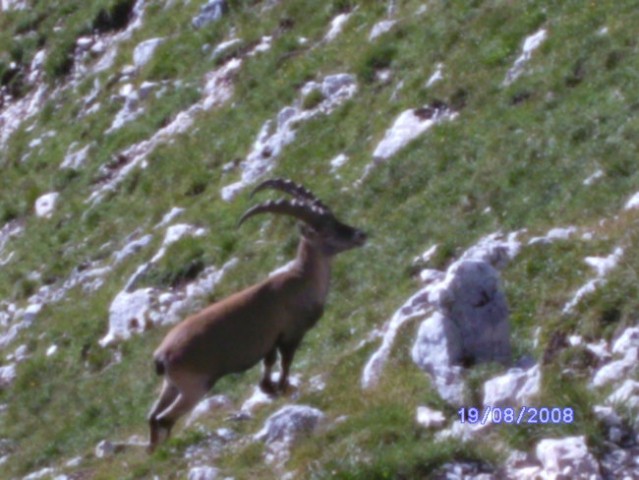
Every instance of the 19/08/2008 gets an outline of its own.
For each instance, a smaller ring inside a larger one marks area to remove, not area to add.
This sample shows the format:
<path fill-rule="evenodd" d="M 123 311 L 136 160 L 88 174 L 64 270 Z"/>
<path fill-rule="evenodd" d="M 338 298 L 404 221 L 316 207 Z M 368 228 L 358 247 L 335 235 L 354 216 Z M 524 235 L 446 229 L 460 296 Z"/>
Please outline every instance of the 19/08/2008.
<path fill-rule="evenodd" d="M 461 423 L 478 424 L 484 425 L 488 423 L 501 424 L 560 424 L 562 423 L 567 424 L 572 423 L 576 420 L 573 407 L 530 407 L 524 406 L 516 408 L 510 407 L 498 407 L 486 406 L 482 409 L 475 407 L 463 407 L 458 410 L 458 416 Z"/>

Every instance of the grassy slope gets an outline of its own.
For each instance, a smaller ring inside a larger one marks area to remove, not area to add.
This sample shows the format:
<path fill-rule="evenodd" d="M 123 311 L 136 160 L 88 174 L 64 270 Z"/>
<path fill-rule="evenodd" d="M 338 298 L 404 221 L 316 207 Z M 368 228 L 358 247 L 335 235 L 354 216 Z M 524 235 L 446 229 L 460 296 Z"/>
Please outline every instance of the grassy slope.
<path fill-rule="evenodd" d="M 110 136 L 103 136 L 119 106 L 107 102 L 117 85 L 100 93 L 104 108 L 81 122 L 74 122 L 80 96 L 91 89 L 92 78 L 44 109 L 32 131 L 18 130 L 1 156 L 0 211 L 4 219 L 23 218 L 27 233 L 8 247 L 17 254 L 0 275 L 0 297 L 22 304 L 38 284 L 26 276 L 37 269 L 48 282 L 61 281 L 81 262 L 95 258 L 98 247 L 111 239 L 113 252 L 136 227 L 146 232 L 174 205 L 188 208 L 184 220 L 210 227 L 212 235 L 196 241 L 207 263 L 219 265 L 236 255 L 241 263 L 214 293 L 217 299 L 261 277 L 294 253 L 295 240 L 291 221 L 272 221 L 261 238 L 258 221 L 237 232 L 233 224 L 249 202 L 244 194 L 229 205 L 221 201 L 218 190 L 238 176 L 221 172 L 221 165 L 246 155 L 262 123 L 293 101 L 302 83 L 337 71 L 357 73 L 360 88 L 356 97 L 333 114 L 299 126 L 296 140 L 282 155 L 275 173 L 304 181 L 346 219 L 372 232 L 371 246 L 338 258 L 328 311 L 300 350 L 294 369 L 305 378 L 325 373 L 328 387 L 323 393 L 303 393 L 298 402 L 319 407 L 331 418 L 349 415 L 338 427 L 301 442 L 289 465 L 305 478 L 414 478 L 451 459 L 478 458 L 498 462 L 502 443 L 526 449 L 542 436 L 584 432 L 596 448 L 602 436 L 587 407 L 597 399 L 583 389 L 585 381 L 562 378 L 559 358 L 545 368 L 543 405 L 572 405 L 582 413 L 574 426 L 496 428 L 493 441 L 479 444 L 439 443 L 413 423 L 415 407 L 422 404 L 446 408 L 408 357 L 415 324 L 405 327 L 379 389 L 363 394 L 357 387 L 361 370 L 373 347 L 351 350 L 365 334 L 386 320 L 416 286 L 409 269 L 413 257 L 435 242 L 442 246 L 439 268 L 485 233 L 526 228 L 534 235 L 568 223 L 594 228 L 596 241 L 573 241 L 526 249 L 504 272 L 504 283 L 511 308 L 516 352 L 539 355 L 556 330 L 609 339 L 620 327 L 636 321 L 636 215 L 631 212 L 601 227 L 598 220 L 614 217 L 637 186 L 637 104 L 633 101 L 637 85 L 637 2 L 538 2 L 474 1 L 431 2 L 425 15 L 414 15 L 421 1 L 400 1 L 396 28 L 372 44 L 367 41 L 368 31 L 386 12 L 379 2 L 328 2 L 318 9 L 316 2 L 300 0 L 282 3 L 263 13 L 256 2 L 233 2 L 229 17 L 201 32 L 189 27 L 198 2 L 172 7 L 148 6 L 144 25 L 120 50 L 116 68 L 130 62 L 132 47 L 148 37 L 169 36 L 134 82 L 183 79 L 182 86 L 171 86 L 161 100 L 150 100 L 145 115 Z M 187 466 L 179 453 L 204 437 L 197 429 L 177 430 L 176 438 L 152 457 L 132 450 L 106 462 L 91 457 L 97 441 L 146 434 L 145 415 L 158 386 L 148 358 L 164 332 L 153 330 L 118 347 L 123 362 L 110 364 L 114 353 L 96 345 L 106 330 L 108 305 L 138 264 L 153 256 L 157 242 L 117 268 L 98 292 L 88 298 L 76 289 L 61 303 L 44 308 L 35 325 L 7 350 L 26 342 L 32 356 L 18 367 L 18 379 L 0 398 L 9 408 L 0 418 L 0 431 L 16 445 L 4 469 L 13 477 L 81 455 L 88 457 L 77 470 L 92 478 L 183 478 Z M 246 61 L 239 72 L 233 103 L 201 115 L 194 130 L 152 153 L 148 169 L 132 174 L 117 192 L 87 215 L 81 215 L 99 166 L 128 145 L 145 138 L 193 101 L 204 73 L 215 67 L 201 46 L 224 41 L 231 26 L 248 45 L 265 35 L 275 35 L 273 50 Z M 87 20 L 109 1 L 69 2 L 66 9 L 45 7 L 53 2 L 37 2 L 33 11 L 9 13 L 0 20 L 0 61 L 21 57 L 27 63 L 40 43 L 59 50 L 87 30 Z M 375 170 L 359 190 L 340 191 L 359 177 L 375 146 L 399 112 L 436 100 L 463 107 L 458 118 L 432 130 Z M 575 314 L 562 317 L 561 308 L 590 273 L 582 260 L 587 255 L 608 255 L 617 244 L 627 246 L 623 261 L 606 286 L 582 304 Z M 263 465 L 259 444 L 228 450 L 216 463 L 236 478 L 266 478 L 273 473 Z M 527 35 L 546 27 L 550 37 L 533 56 L 524 76 L 507 88 L 500 85 Z M 57 170 L 70 141 L 96 142 L 86 169 L 72 177 Z M 222 380 L 216 388 L 239 403 L 259 377 L 256 368 L 247 374 Z M 34 198 L 52 188 L 61 191 L 60 207 L 49 222 L 32 216 Z M 332 19 L 342 8 L 359 5 L 335 42 L 318 45 Z M 264 418 L 287 400 L 282 400 L 234 429 L 250 434 L 258 430 Z M 49 129 L 58 133 L 21 164 L 30 141 Z M 350 157 L 338 180 L 329 174 L 329 160 L 343 151 Z M 443 62 L 445 79 L 429 89 L 423 87 L 438 62 Z M 394 73 L 389 85 L 375 82 L 373 70 L 387 64 Z M 529 339 L 535 326 L 542 327 L 542 345 L 535 352 Z M 588 188 L 582 181 L 600 167 L 605 177 Z M 51 84 L 62 81 L 53 59 L 47 69 Z M 60 346 L 58 355 L 48 359 L 44 352 L 52 342 Z M 209 418 L 204 427 L 228 426 L 219 418 Z M 405 82 L 394 103 L 389 99 L 400 79 Z M 479 380 L 490 374 L 488 368 L 474 373 Z M 304 47 L 296 41 L 302 34 L 311 41 Z"/>

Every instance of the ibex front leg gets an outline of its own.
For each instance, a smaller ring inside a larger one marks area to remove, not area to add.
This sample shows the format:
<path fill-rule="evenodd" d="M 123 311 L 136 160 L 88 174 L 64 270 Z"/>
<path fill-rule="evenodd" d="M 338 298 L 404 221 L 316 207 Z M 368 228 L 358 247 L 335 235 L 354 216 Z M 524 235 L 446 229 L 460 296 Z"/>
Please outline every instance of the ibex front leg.
<path fill-rule="evenodd" d="M 271 374 L 274 363 L 275 364 L 277 357 L 277 348 L 275 347 L 264 357 L 263 361 L 264 369 L 262 379 L 259 385 L 261 390 L 265 393 L 271 395 L 276 395 L 276 389 L 271 378 Z"/>
<path fill-rule="evenodd" d="M 283 344 L 279 345 L 281 371 L 278 386 L 278 391 L 282 393 L 286 393 L 290 390 L 289 375 L 291 365 L 296 351 L 299 345 L 299 341 Z"/>

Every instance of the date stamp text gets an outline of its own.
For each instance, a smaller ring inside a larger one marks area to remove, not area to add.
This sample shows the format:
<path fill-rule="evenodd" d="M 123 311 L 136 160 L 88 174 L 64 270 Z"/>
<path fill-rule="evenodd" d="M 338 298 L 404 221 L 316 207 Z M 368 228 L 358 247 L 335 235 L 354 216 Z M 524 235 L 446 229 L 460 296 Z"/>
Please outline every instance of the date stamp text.
<path fill-rule="evenodd" d="M 486 406 L 482 408 L 472 407 L 463 407 L 458 410 L 457 414 L 461 423 L 478 424 L 485 425 L 489 423 L 498 424 L 513 424 L 518 425 L 541 424 L 570 424 L 575 422 L 575 413 L 573 407 L 532 407 L 524 406 L 515 408 L 511 407 L 500 407 Z"/>

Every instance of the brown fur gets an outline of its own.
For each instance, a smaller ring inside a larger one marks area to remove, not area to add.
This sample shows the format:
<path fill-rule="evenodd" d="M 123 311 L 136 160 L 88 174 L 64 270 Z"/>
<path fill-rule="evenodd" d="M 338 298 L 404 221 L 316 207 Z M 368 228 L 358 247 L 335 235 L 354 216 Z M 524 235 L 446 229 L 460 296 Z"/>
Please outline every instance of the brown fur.
<path fill-rule="evenodd" d="M 169 436 L 171 429 L 177 420 L 195 406 L 218 379 L 228 374 L 245 371 L 263 359 L 264 371 L 259 387 L 268 394 L 287 391 L 290 366 L 296 351 L 304 335 L 321 317 L 329 287 L 331 258 L 340 252 L 363 245 L 367 237 L 363 232 L 339 222 L 331 214 L 329 218 L 313 225 L 304 224 L 296 258 L 291 268 L 230 296 L 187 318 L 169 332 L 154 354 L 157 373 L 165 376 L 162 391 L 150 414 L 150 451 Z M 279 352 L 281 372 L 278 384 L 274 385 L 271 379 L 271 371 Z"/>

